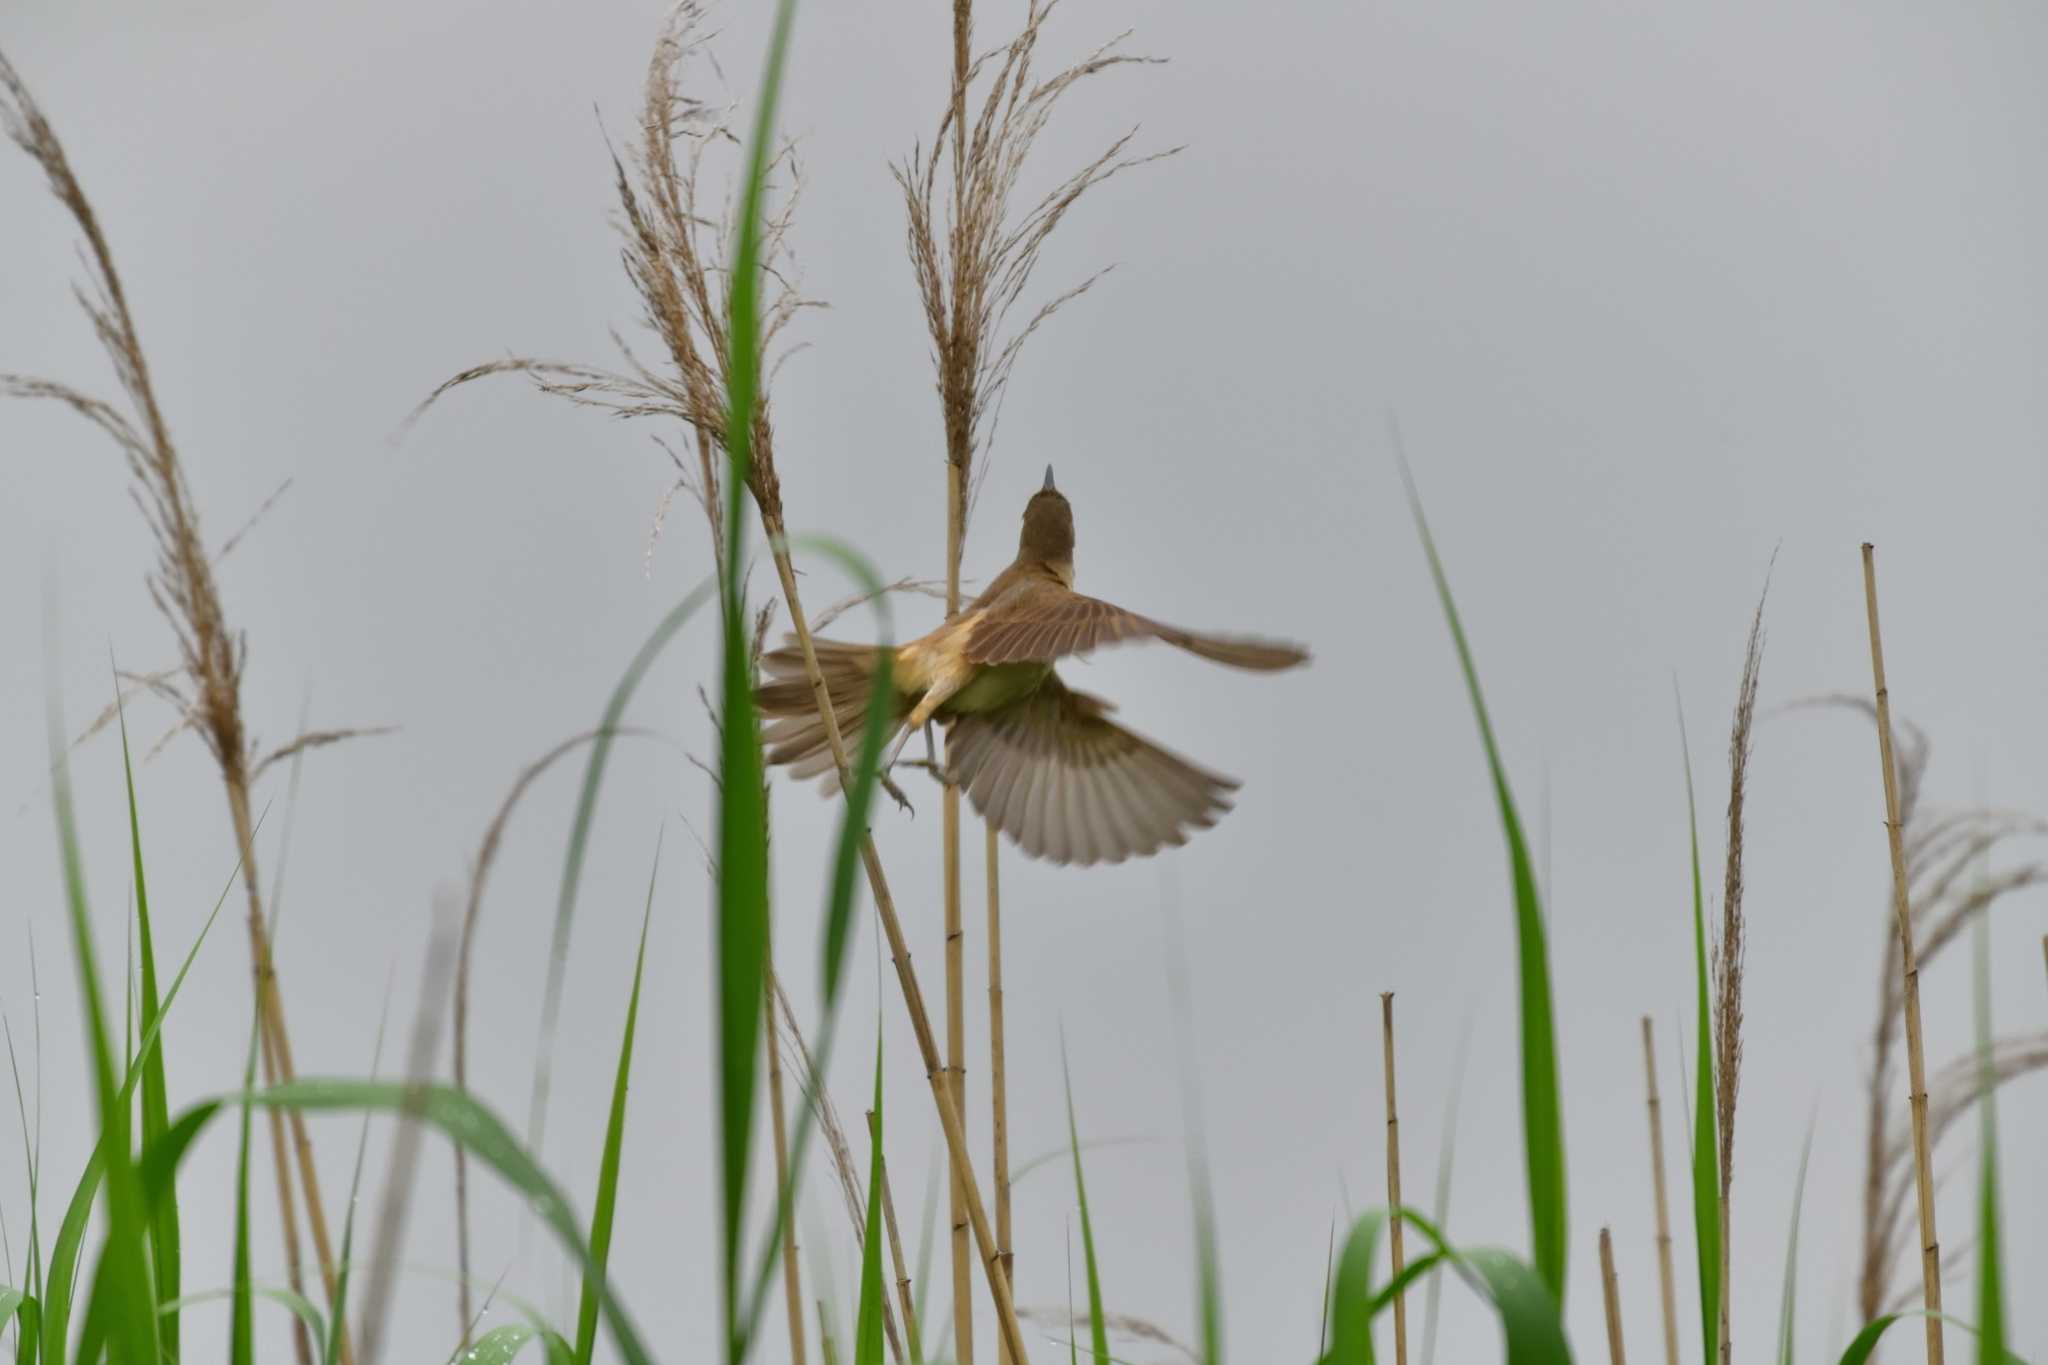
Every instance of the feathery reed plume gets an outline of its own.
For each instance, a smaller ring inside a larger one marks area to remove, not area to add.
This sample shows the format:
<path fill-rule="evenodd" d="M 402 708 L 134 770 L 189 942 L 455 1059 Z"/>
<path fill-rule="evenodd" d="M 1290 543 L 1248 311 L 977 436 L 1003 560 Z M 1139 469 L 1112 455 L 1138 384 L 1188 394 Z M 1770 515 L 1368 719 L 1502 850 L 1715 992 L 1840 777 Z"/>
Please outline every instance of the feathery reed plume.
<path fill-rule="evenodd" d="M 877 1153 L 876 1168 L 879 1175 L 885 1226 L 910 1360 L 918 1363 L 924 1359 L 912 1283 L 906 1264 L 885 1156 Z M 871 1140 L 879 1145 L 881 1141 L 881 1130 L 874 1111 L 868 1111 Z"/>
<path fill-rule="evenodd" d="M 1901 830 L 1917 964 L 1924 966 L 1997 903 L 2026 888 L 2048 883 L 2048 862 L 2031 860 L 1983 880 L 1964 875 L 1977 861 L 2011 839 L 2048 835 L 2048 819 L 1980 806 L 1923 809 L 1920 794 L 1932 755 L 1928 735 L 1904 717 L 1893 719 Z M 1904 984 L 1898 947 L 1898 923 L 1889 892 L 1883 911 L 1884 928 L 1866 1105 L 1865 1175 L 1857 1291 L 1857 1309 L 1865 1322 L 1888 1310 L 1896 1297 L 1892 1282 L 1906 1234 L 1904 1220 L 1915 1177 L 1910 1131 L 1898 1122 L 1891 1097 L 1896 1053 L 1902 1034 Z M 2025 1038 L 2006 1038 L 1996 1045 L 2012 1062 L 1992 1077 L 1998 1085 L 2048 1064 L 2048 1057 L 2034 1063 Z M 1846 694 L 1826 694 L 1790 702 L 1785 709 L 1829 707 L 1854 710 L 1874 721 L 1878 711 L 1869 697 Z M 1975 1064 L 1973 1054 L 1947 1064 L 1942 1075 Z M 1937 1147 L 1946 1127 L 1930 1123 L 1930 1139 Z"/>
<path fill-rule="evenodd" d="M 1610 1229 L 1603 1226 L 1599 1232 L 1598 1247 L 1602 1277 L 1605 1320 L 1611 1365 L 1626 1365 L 1622 1331 L 1617 1273 L 1613 1255 Z"/>
<path fill-rule="evenodd" d="M 1934 1200 L 1924 1055 L 1919 1004 L 1919 969 L 1915 952 L 1897 775 L 1893 748 L 1888 690 L 1885 679 L 1874 565 L 1874 547 L 1866 541 L 1861 548 L 1888 839 L 1901 964 L 1910 1085 L 1910 1107 L 1922 1257 L 1923 1306 L 1925 1310 L 1928 1365 L 1941 1365 L 1944 1355 L 1941 1325 L 1941 1266 Z"/>
<path fill-rule="evenodd" d="M 103 230 L 54 129 L 11 63 L 0 54 L 0 130 L 36 163 L 83 237 L 87 283 L 73 291 L 113 369 L 127 409 L 67 384 L 30 376 L 0 373 L 0 394 L 60 402 L 96 426 L 120 448 L 135 482 L 135 497 L 156 544 L 157 560 L 146 581 L 152 598 L 177 637 L 183 672 L 196 691 L 190 715 L 216 761 L 223 783 L 246 891 L 254 983 L 265 1053 L 280 1080 L 290 1081 L 295 1072 L 263 909 L 250 797 L 252 759 L 239 703 L 246 642 L 227 622 L 185 474 L 157 396 L 125 289 Z M 327 1294 L 332 1299 L 336 1272 L 305 1118 L 295 1110 L 288 1117 L 308 1221 Z M 281 1208 L 290 1207 L 288 1163 L 278 1152 Z M 354 1360 L 345 1336 L 340 1351 L 345 1363 Z"/>
<path fill-rule="evenodd" d="M 1034 80 L 1033 62 L 1041 32 L 1056 3 L 1031 0 L 1021 28 L 1009 42 L 972 61 L 972 0 L 954 0 L 952 84 L 931 148 L 916 147 L 893 171 L 905 200 L 907 247 L 932 342 L 945 437 L 947 613 L 960 610 L 960 570 L 968 521 L 978 487 L 977 452 L 986 457 L 1014 361 L 1031 334 L 1061 306 L 1090 287 L 1100 272 L 1044 303 L 1020 328 L 1009 329 L 1010 314 L 1030 280 L 1044 244 L 1065 214 L 1091 187 L 1153 157 L 1124 155 L 1135 128 L 1019 214 L 1011 202 L 1028 153 L 1062 95 L 1081 79 L 1111 67 L 1150 60 L 1120 52 L 1121 36 L 1048 79 Z M 959 793 L 948 785 L 941 796 L 948 1077 L 954 1104 L 964 1110 L 964 954 L 960 907 Z M 957 1365 L 972 1365 L 971 1315 L 967 1311 L 967 1230 L 958 1182 L 953 1189 L 953 1271 Z M 950 132 L 950 194 L 941 195 L 939 176 Z M 1000 1020 L 992 1013 L 992 1087 L 1001 1032 Z M 986 74 L 978 111 L 970 117 L 969 91 Z M 1004 1178 L 998 1174 L 998 1219 L 1004 1223 Z M 998 1242 L 1009 1255 L 1008 1237 L 999 1231 Z M 999 964 L 999 947 L 991 946 L 991 963 Z M 991 993 L 991 1009 L 999 1009 L 1000 993 Z"/>
<path fill-rule="evenodd" d="M 1663 1333 L 1667 1365 L 1678 1365 L 1678 1341 L 1674 1274 L 1661 1123 L 1661 1107 L 1656 1078 L 1652 1017 L 1645 1015 L 1641 1021 L 1645 1060 L 1647 1102 L 1655 1210 L 1656 1250 L 1659 1273 Z"/>
<path fill-rule="evenodd" d="M 1742 1051 L 1743 987 L 1745 939 L 1743 864 L 1744 808 L 1763 645 L 1763 614 L 1769 586 L 1767 580 L 1750 625 L 1729 744 L 1730 777 L 1722 915 L 1714 959 L 1716 1127 L 1720 1155 L 1718 1203 L 1720 1272 L 1718 1318 L 1719 1359 L 1725 1365 L 1733 1359 L 1730 1335 L 1730 1258 L 1734 1133 Z"/>
<path fill-rule="evenodd" d="M 1391 1271 L 1393 1279 L 1398 1280 L 1405 1266 L 1399 1142 L 1399 1124 L 1396 1091 L 1393 992 L 1381 992 L 1382 1026 L 1386 1122 L 1387 1201 L 1389 1210 Z M 1396 1365 L 1407 1365 L 1407 1346 L 1405 1294 L 1397 1289 L 1393 1302 Z"/>

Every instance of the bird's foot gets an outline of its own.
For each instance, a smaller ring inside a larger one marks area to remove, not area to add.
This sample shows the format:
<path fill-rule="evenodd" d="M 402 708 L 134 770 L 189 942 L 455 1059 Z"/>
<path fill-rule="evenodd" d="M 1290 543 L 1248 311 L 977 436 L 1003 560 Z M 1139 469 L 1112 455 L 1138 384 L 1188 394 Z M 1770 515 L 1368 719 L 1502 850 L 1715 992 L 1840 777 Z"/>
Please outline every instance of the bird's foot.
<path fill-rule="evenodd" d="M 905 793 L 893 780 L 887 772 L 878 775 L 879 784 L 895 801 L 900 809 L 907 813 L 914 819 L 915 815 L 914 807 Z"/>

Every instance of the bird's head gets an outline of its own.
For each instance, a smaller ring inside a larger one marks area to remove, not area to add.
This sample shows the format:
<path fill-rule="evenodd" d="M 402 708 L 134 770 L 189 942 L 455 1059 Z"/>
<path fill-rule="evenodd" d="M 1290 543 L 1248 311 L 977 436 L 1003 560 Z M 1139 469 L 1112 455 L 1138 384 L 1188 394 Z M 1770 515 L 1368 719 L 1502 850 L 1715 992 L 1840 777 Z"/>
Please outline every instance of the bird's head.
<path fill-rule="evenodd" d="M 1042 488 L 1032 496 L 1024 512 L 1019 551 L 1019 561 L 1043 563 L 1064 571 L 1062 576 L 1070 576 L 1075 539 L 1072 509 L 1068 501 L 1054 486 L 1052 467 L 1048 465 Z"/>

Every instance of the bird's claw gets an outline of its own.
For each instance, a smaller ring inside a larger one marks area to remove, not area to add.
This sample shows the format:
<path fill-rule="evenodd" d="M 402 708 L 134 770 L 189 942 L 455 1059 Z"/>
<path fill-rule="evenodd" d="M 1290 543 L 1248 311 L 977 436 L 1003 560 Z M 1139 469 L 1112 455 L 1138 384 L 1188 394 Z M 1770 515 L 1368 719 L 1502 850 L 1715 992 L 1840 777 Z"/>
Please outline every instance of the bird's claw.
<path fill-rule="evenodd" d="M 914 808 L 908 797 L 887 773 L 881 773 L 878 778 L 880 785 L 896 802 L 901 810 L 907 812 L 914 820 L 915 814 Z"/>

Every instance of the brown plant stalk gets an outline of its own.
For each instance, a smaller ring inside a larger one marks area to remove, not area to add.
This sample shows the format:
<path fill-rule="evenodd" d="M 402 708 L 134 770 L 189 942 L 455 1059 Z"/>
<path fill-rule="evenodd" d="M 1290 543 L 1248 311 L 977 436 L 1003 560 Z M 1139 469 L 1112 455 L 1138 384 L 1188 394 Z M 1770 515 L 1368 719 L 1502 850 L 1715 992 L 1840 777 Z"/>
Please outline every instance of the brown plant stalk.
<path fill-rule="evenodd" d="M 1405 1266 L 1403 1203 L 1402 1199 L 1395 1059 L 1393 993 L 1381 993 L 1383 1054 L 1386 1120 L 1386 1164 L 1387 1198 L 1390 1220 L 1391 1277 L 1398 1280 Z M 1404 1293 L 1396 1291 L 1393 1304 L 1396 1365 L 1407 1365 L 1407 1337 Z"/>
<path fill-rule="evenodd" d="M 790 1188 L 789 1159 L 781 1051 L 775 1032 L 780 993 L 779 989 L 769 992 L 764 1005 L 767 1013 L 769 1096 L 773 1150 L 778 1188 Z M 806 1365 L 802 1300 L 795 1216 L 782 1218 L 782 1265 L 792 1365 Z M 771 981 L 776 981 L 773 957 L 771 929 L 766 969 Z"/>
<path fill-rule="evenodd" d="M 1622 1330 L 1618 1278 L 1612 1249 L 1611 1230 L 1603 1226 L 1599 1232 L 1598 1247 L 1602 1278 L 1605 1321 L 1611 1365 L 1626 1365 Z"/>
<path fill-rule="evenodd" d="M 1927 1311 L 1926 1336 L 1928 1365 L 1941 1365 L 1944 1355 L 1941 1327 L 1941 1270 L 1927 1118 L 1928 1103 L 1919 1001 L 1919 969 L 1915 954 L 1896 767 L 1893 750 L 1888 687 L 1885 678 L 1874 564 L 1874 547 L 1866 541 L 1861 548 L 1888 839 L 1903 982 L 1903 1005 L 1911 1091 L 1909 1095 L 1922 1252 L 1923 1308 Z"/>
<path fill-rule="evenodd" d="M 1718 1202 L 1720 1274 L 1718 1312 L 1719 1361 L 1724 1365 L 1732 1361 L 1730 1263 L 1734 1137 L 1742 1051 L 1743 993 L 1746 924 L 1743 903 L 1744 812 L 1763 645 L 1763 616 L 1768 582 L 1752 616 L 1729 743 L 1730 776 L 1722 912 L 1714 960 L 1716 1007 L 1714 1011 L 1717 1143 L 1720 1156 Z"/>
<path fill-rule="evenodd" d="M 1667 1365 L 1678 1365 L 1678 1338 L 1675 1279 L 1662 1138 L 1661 1107 L 1656 1078 L 1652 1019 L 1646 1015 L 1641 1020 L 1645 1060 L 1647 1101 L 1653 1183 L 1657 1259 L 1659 1274 L 1663 1335 Z"/>
<path fill-rule="evenodd" d="M 992 1156 L 995 1208 L 995 1231 L 1007 1279 L 1015 1283 L 1012 1226 L 1012 1189 L 1007 1102 L 1007 1065 L 1004 1020 L 1002 949 L 1000 917 L 999 850 L 996 825 L 984 823 L 985 847 L 991 1066 Z"/>
<path fill-rule="evenodd" d="M 881 1200 L 886 1231 L 901 1312 L 911 1360 L 920 1362 L 924 1359 L 911 1279 L 907 1268 L 884 1154 L 878 1150 L 876 1164 L 880 1179 Z M 868 1111 L 871 1139 L 880 1147 L 882 1139 L 880 1125 L 875 1114 Z"/>
<path fill-rule="evenodd" d="M 183 671 L 195 687 L 194 719 L 222 776 L 248 904 L 247 921 L 260 1026 L 280 1080 L 291 1081 L 296 1075 L 265 919 L 249 797 L 252 760 L 239 701 L 246 642 L 227 622 L 185 474 L 157 396 L 124 286 L 101 225 L 50 122 L 11 64 L 0 55 L 0 128 L 42 169 L 51 191 L 73 219 L 84 239 L 87 283 L 74 292 L 114 370 L 126 409 L 71 386 L 31 376 L 0 374 L 0 394 L 60 402 L 102 430 L 122 451 L 135 482 L 137 500 L 156 544 L 157 559 L 146 583 L 178 640 Z M 334 1258 L 304 1116 L 294 1109 L 287 1118 L 308 1222 L 329 1302 L 334 1292 Z M 344 1333 L 340 1355 L 351 1365 L 354 1357 Z M 280 1185 L 280 1209 L 290 1207 L 290 1192 Z"/>

